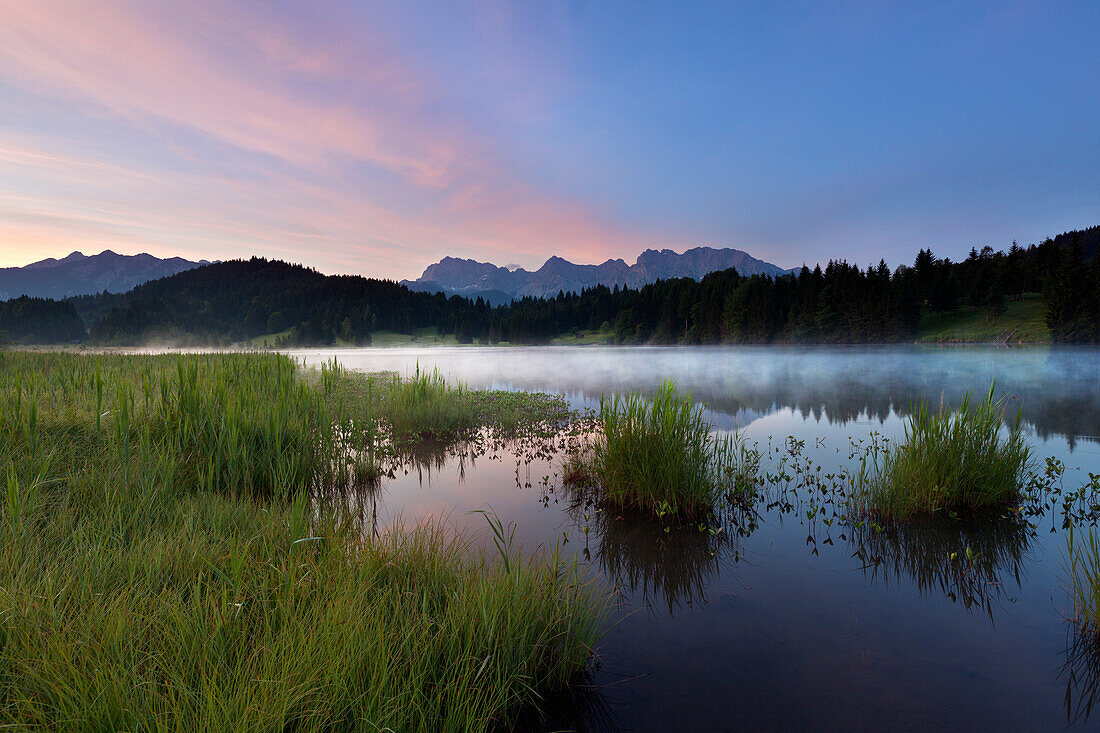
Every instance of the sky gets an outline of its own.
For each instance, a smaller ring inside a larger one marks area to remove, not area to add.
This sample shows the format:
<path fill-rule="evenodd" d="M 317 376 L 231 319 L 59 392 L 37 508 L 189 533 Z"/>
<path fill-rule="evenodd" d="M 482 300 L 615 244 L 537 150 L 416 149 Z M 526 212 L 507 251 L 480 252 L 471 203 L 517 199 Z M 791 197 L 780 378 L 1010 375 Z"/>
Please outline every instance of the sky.
<path fill-rule="evenodd" d="M 445 255 L 536 268 L 552 254 L 585 264 L 620 257 L 631 263 L 646 248 L 734 247 L 784 267 L 828 261 L 910 263 L 920 247 L 958 260 L 972 247 L 1033 243 L 1062 231 L 1100 225 L 1100 2 L 894 2 L 887 0 L 792 2 L 485 2 L 237 1 L 0 0 L 0 266 L 16 266 L 78 250 L 222 260 L 257 255 L 299 262 L 325 272 L 411 279 Z"/>

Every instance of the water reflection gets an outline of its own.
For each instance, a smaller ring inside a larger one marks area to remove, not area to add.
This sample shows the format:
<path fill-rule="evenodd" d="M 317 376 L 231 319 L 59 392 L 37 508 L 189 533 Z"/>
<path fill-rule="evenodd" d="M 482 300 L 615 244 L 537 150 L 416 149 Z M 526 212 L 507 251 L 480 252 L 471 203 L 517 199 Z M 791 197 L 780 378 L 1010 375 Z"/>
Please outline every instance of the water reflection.
<path fill-rule="evenodd" d="M 380 480 L 369 484 L 361 484 L 343 492 L 339 495 L 323 495 L 318 497 L 319 501 L 331 506 L 334 501 L 339 503 L 339 507 L 350 517 L 356 520 L 356 524 L 365 537 L 377 539 L 381 536 L 380 529 L 380 506 L 382 491 L 382 485 Z"/>
<path fill-rule="evenodd" d="M 591 673 L 586 673 L 584 677 L 565 689 L 555 691 L 545 696 L 539 705 L 523 712 L 513 726 L 513 730 L 570 731 L 576 733 L 602 733 L 621 730 L 621 725 L 604 688 L 594 682 Z"/>
<path fill-rule="evenodd" d="M 420 441 L 388 445 L 382 471 L 389 478 L 393 478 L 400 473 L 405 475 L 416 474 L 421 485 L 431 482 L 432 475 L 445 469 L 457 471 L 460 480 L 464 480 L 468 468 L 474 468 L 477 457 L 484 451 L 471 441 L 444 441 L 427 439 Z"/>
<path fill-rule="evenodd" d="M 659 603 L 671 615 L 682 608 L 706 603 L 708 587 L 722 571 L 737 563 L 741 555 L 741 540 L 755 529 L 755 516 L 750 509 L 728 508 L 719 522 L 713 524 L 680 526 L 656 519 L 608 511 L 586 499 L 576 499 L 565 510 L 576 528 L 585 538 L 584 554 L 622 594 L 639 597 L 648 609 Z"/>
<path fill-rule="evenodd" d="M 862 561 L 865 573 L 873 583 L 911 583 L 923 593 L 937 592 L 968 609 L 981 608 L 993 619 L 993 602 L 1010 597 L 1010 585 L 1020 588 L 1022 567 L 1035 534 L 1028 522 L 1011 517 L 992 516 L 955 519 L 944 517 L 917 519 L 882 526 L 865 520 L 852 527 L 849 542 L 853 557 Z"/>

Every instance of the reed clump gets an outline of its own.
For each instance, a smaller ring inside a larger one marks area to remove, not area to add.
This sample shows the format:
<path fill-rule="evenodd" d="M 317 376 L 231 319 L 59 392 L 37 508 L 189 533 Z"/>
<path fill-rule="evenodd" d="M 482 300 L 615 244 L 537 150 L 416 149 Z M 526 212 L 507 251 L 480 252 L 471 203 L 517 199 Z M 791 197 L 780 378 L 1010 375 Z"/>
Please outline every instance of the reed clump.
<path fill-rule="evenodd" d="M 524 558 L 509 537 L 492 556 L 432 525 L 370 537 L 357 513 L 316 498 L 353 471 L 363 417 L 350 405 L 340 412 L 297 379 L 292 361 L 272 355 L 165 356 L 161 357 L 0 354 L 0 468 L 3 474 L 0 531 L 0 727 L 116 729 L 297 729 L 484 730 L 506 726 L 545 691 L 564 685 L 584 672 L 603 623 L 603 599 L 574 566 L 550 554 Z"/>
<path fill-rule="evenodd" d="M 382 407 L 384 415 L 398 437 L 421 439 L 439 439 L 452 438 L 472 430 L 478 426 L 478 413 L 471 401 L 467 398 L 467 391 L 463 385 L 450 386 L 438 370 L 421 372 L 419 366 L 413 376 L 395 381 L 388 389 Z"/>
<path fill-rule="evenodd" d="M 243 490 L 259 496 L 281 495 L 286 498 L 304 489 L 323 473 L 331 481 L 326 463 L 336 445 L 332 422 L 318 394 L 295 378 L 295 365 L 287 359 L 265 355 L 249 359 L 227 358 L 178 360 L 173 378 L 162 374 L 159 383 L 161 401 L 144 405 L 154 431 L 182 457 L 182 464 L 201 491 Z"/>
<path fill-rule="evenodd" d="M 903 442 L 870 455 L 858 479 L 855 494 L 856 504 L 865 511 L 889 519 L 905 519 L 918 514 L 966 511 L 1008 506 L 1020 500 L 1022 487 L 1031 464 L 1030 452 L 1020 428 L 1020 415 L 1006 425 L 1005 416 L 1008 398 L 994 399 L 994 383 L 984 399 L 976 400 L 968 392 L 956 409 L 931 412 L 923 401 L 908 420 Z"/>
<path fill-rule="evenodd" d="M 663 516 L 700 519 L 709 515 L 722 494 L 743 495 L 752 491 L 756 466 L 751 453 L 734 436 L 718 437 L 704 415 L 703 407 L 695 403 L 690 394 L 679 392 L 674 381 L 665 381 L 657 389 L 652 399 L 646 400 L 636 393 L 602 400 L 598 420 L 600 429 L 588 456 L 574 459 L 565 469 L 565 476 L 575 481 L 595 484 L 604 500 L 617 507 Z"/>

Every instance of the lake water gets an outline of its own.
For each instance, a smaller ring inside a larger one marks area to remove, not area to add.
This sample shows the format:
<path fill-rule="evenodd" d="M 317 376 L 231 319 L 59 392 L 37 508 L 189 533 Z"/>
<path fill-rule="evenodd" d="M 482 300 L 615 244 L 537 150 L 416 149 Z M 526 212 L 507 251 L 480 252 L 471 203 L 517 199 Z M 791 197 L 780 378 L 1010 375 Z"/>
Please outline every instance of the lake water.
<path fill-rule="evenodd" d="M 553 703 L 545 726 L 600 730 L 880 729 L 1017 730 L 1100 729 L 1100 713 L 1089 716 L 1100 676 L 1100 655 L 1075 647 L 1061 566 L 1066 536 L 1057 508 L 1030 517 L 1032 524 L 949 520 L 878 531 L 846 521 L 832 487 L 873 435 L 898 439 L 914 401 L 953 404 L 966 390 L 1012 395 L 1039 464 L 1049 457 L 1065 463 L 1064 487 L 1073 490 L 1100 473 L 1100 350 L 878 347 L 866 348 L 466 348 L 309 350 L 290 353 L 314 365 L 335 356 L 348 369 L 405 373 L 433 368 L 472 387 L 560 392 L 576 406 L 597 406 L 601 396 L 635 389 L 647 394 L 669 376 L 703 403 L 718 431 L 736 430 L 763 453 L 762 471 L 795 476 L 767 489 L 754 515 L 727 508 L 721 533 L 665 531 L 660 523 L 610 517 L 559 485 L 560 459 L 520 456 L 508 448 L 485 452 L 456 449 L 418 457 L 385 482 L 370 508 L 380 526 L 435 517 L 481 532 L 485 522 L 472 511 L 491 508 L 503 522 L 513 522 L 526 549 L 558 542 L 612 589 L 617 603 L 588 695 Z"/>

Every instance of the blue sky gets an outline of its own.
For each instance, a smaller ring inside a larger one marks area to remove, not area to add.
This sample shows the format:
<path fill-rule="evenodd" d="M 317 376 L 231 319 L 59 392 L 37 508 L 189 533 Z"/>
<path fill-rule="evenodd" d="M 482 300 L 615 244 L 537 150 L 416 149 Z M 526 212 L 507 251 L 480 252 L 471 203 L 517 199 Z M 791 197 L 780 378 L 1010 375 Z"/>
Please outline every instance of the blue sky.
<path fill-rule="evenodd" d="M 972 246 L 1005 247 L 1100 223 L 1100 3 L 917 3 L 883 2 L 666 3 L 460 3 L 70 2 L 0 2 L 0 266 L 99 249 L 221 259 L 258 254 L 303 262 L 325 271 L 403 278 L 446 254 L 535 267 L 553 253 L 581 262 L 634 257 L 646 247 L 731 246 L 786 267 L 841 258 L 864 264 L 884 258 L 892 265 L 910 262 L 921 246 L 958 259 Z"/>

